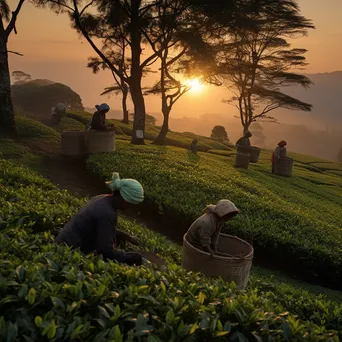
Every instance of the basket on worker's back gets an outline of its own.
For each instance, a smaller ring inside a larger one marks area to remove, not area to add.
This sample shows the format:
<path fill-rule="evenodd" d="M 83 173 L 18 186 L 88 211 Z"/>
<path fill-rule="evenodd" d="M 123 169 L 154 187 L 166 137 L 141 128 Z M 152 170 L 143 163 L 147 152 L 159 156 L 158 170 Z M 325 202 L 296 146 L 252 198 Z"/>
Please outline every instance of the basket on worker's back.
<path fill-rule="evenodd" d="M 61 154 L 66 156 L 73 157 L 81 157 L 85 155 L 86 154 L 85 133 L 84 131 L 63 131 L 61 134 Z"/>
<path fill-rule="evenodd" d="M 86 140 L 87 150 L 89 154 L 96 153 L 100 153 L 111 152 L 115 151 L 115 132 L 113 131 L 104 131 L 90 130 L 86 132 Z"/>
<path fill-rule="evenodd" d="M 220 234 L 218 246 L 218 252 L 222 255 L 212 255 L 196 248 L 189 243 L 185 234 L 183 238 L 183 248 L 182 267 L 189 271 L 200 272 L 207 276 L 214 277 L 219 277 L 228 282 L 235 282 L 238 289 L 245 289 L 247 286 L 254 253 L 254 249 L 250 244 L 243 240 L 233 236 L 224 234 Z M 222 254 L 227 254 L 227 256 L 223 256 Z"/>

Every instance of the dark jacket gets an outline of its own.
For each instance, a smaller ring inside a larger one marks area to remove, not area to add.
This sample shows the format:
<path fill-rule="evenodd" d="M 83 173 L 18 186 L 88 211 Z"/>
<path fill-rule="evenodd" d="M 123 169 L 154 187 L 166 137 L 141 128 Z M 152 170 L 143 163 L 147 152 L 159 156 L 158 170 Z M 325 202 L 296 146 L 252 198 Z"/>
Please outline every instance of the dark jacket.
<path fill-rule="evenodd" d="M 94 113 L 91 124 L 91 128 L 95 130 L 106 130 L 105 119 L 106 121 L 106 115 L 103 113 L 97 111 L 97 112 Z"/>
<path fill-rule="evenodd" d="M 213 213 L 206 213 L 197 219 L 191 226 L 187 232 L 186 237 L 188 242 L 195 247 L 199 249 L 204 249 L 205 247 L 210 248 L 215 252 L 217 251 L 218 242 L 221 229 L 223 225 L 223 221 L 219 217 L 219 216 Z"/>
<path fill-rule="evenodd" d="M 83 253 L 87 254 L 95 251 L 106 259 L 116 260 L 120 262 L 126 262 L 130 264 L 130 260 L 135 253 L 128 253 L 112 248 L 116 244 L 116 240 L 122 233 L 116 230 L 117 220 L 117 210 L 119 198 L 109 195 L 105 195 L 91 201 L 77 213 L 71 219 L 64 227 L 56 238 L 57 243 L 64 243 L 75 248 L 79 248 Z M 139 261 L 134 263 L 139 264 Z"/>

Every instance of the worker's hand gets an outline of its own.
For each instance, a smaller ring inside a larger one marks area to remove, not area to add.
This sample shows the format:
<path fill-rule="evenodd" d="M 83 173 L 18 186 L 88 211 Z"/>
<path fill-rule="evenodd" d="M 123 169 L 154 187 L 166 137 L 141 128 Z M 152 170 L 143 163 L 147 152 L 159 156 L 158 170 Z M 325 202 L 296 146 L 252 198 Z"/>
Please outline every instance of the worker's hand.
<path fill-rule="evenodd" d="M 211 248 L 210 246 L 203 246 L 203 250 L 208 253 L 212 255 L 214 254 L 214 252 Z"/>

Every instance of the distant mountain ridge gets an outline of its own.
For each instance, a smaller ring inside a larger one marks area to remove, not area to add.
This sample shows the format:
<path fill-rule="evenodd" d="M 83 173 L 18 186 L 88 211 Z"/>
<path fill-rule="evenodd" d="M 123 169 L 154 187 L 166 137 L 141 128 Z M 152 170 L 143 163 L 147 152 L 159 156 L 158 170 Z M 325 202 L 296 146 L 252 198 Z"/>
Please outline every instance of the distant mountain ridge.
<path fill-rule="evenodd" d="M 313 105 L 312 112 L 307 113 L 292 111 L 286 111 L 282 109 L 276 112 L 276 116 L 281 120 L 283 118 L 286 122 L 289 119 L 305 119 L 309 120 L 312 119 L 317 120 L 327 125 L 331 125 L 342 124 L 342 71 L 338 71 L 334 72 L 328 73 L 307 74 L 314 84 L 310 88 L 306 89 L 299 87 L 286 88 L 285 92 L 288 94 Z"/>

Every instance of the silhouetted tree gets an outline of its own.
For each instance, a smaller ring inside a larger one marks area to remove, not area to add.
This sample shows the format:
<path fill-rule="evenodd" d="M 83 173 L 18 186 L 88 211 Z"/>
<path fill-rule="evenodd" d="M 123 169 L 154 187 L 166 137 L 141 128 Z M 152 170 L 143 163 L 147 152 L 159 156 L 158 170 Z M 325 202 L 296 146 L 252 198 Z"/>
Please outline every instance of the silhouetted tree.
<path fill-rule="evenodd" d="M 216 37 L 218 45 L 222 47 L 217 54 L 218 67 L 224 84 L 235 95 L 227 102 L 235 105 L 239 111 L 241 122 L 246 131 L 253 121 L 267 118 L 273 120 L 275 119 L 268 114 L 279 107 L 296 110 L 311 111 L 312 106 L 288 95 L 281 91 L 283 87 L 294 85 L 308 86 L 312 83 L 307 77 L 293 72 L 295 68 L 303 68 L 306 64 L 305 54 L 306 50 L 298 48 L 292 48 L 288 40 L 307 34 L 307 30 L 314 27 L 311 21 L 301 15 L 297 1 L 293 0 L 282 1 L 274 0 L 243 0 L 238 3 L 239 10 L 235 19 L 235 25 L 227 25 L 226 30 L 222 29 L 220 36 Z"/>
<path fill-rule="evenodd" d="M 128 77 L 127 73 L 128 67 L 129 69 L 126 53 L 128 49 L 128 44 L 124 37 L 124 35 L 120 35 L 117 39 L 107 39 L 111 42 L 110 46 L 107 44 L 103 46 L 102 51 L 106 54 L 113 65 L 117 65 L 118 69 L 123 76 Z M 127 107 L 127 100 L 129 92 L 129 88 L 124 78 L 112 73 L 114 79 L 116 84 L 112 86 L 105 88 L 101 95 L 109 95 L 113 94 L 122 96 L 123 123 L 129 124 L 129 115 Z M 88 61 L 88 67 L 92 69 L 94 73 L 100 72 L 100 69 L 104 70 L 109 69 L 108 64 L 98 57 L 90 57 Z"/>
<path fill-rule="evenodd" d="M 157 17 L 157 8 L 161 0 L 116 0 L 112 1 L 106 0 L 97 0 L 91 1 L 85 6 L 82 9 L 78 0 L 55 0 L 53 5 L 49 0 L 39 0 L 41 5 L 49 5 L 53 10 L 68 12 L 73 22 L 74 27 L 81 33 L 100 58 L 106 63 L 111 72 L 128 84 L 134 107 L 134 119 L 132 137 L 132 143 L 137 144 L 144 144 L 144 137 L 137 136 L 140 130 L 144 134 L 146 112 L 142 86 L 141 82 L 145 69 L 154 63 L 157 59 L 159 50 L 143 56 L 142 49 L 145 37 L 143 32 L 149 31 L 145 29 L 154 25 Z M 116 40 L 118 32 L 118 27 L 120 27 L 129 46 L 130 54 L 129 75 L 124 75 L 119 69 L 96 44 L 96 38 L 101 41 L 102 46 L 109 43 L 108 39 L 112 38 Z M 160 45 L 160 50 L 164 47 Z"/>
<path fill-rule="evenodd" d="M 14 109 L 11 94 L 11 85 L 8 61 L 8 54 L 10 53 L 21 54 L 8 50 L 7 45 L 10 36 L 12 32 L 17 33 L 16 26 L 17 18 L 22 8 L 22 6 L 25 0 L 19 0 L 16 9 L 11 13 L 7 0 L 0 0 L 0 134 L 7 135 L 11 135 L 15 136 L 17 133 L 15 124 Z"/>
<path fill-rule="evenodd" d="M 24 83 L 31 80 L 32 79 L 31 75 L 24 73 L 26 72 L 18 71 L 13 71 L 12 73 L 12 77 L 16 80 L 15 84 L 22 83 Z"/>
<path fill-rule="evenodd" d="M 144 36 L 152 49 L 158 56 L 160 63 L 160 78 L 151 89 L 144 93 L 148 95 L 161 94 L 161 108 L 163 115 L 163 123 L 159 134 L 153 142 L 158 145 L 164 145 L 167 134 L 169 130 L 169 119 L 171 111 L 175 103 L 185 94 L 189 91 L 191 87 L 183 81 L 179 80 L 175 74 L 177 66 L 182 58 L 184 58 L 189 47 L 184 39 L 189 32 L 189 21 L 185 20 L 189 17 L 186 15 L 190 4 L 188 0 L 162 0 L 158 7 L 158 18 L 155 26 L 151 27 L 150 32 L 144 32 Z M 195 34 L 193 28 L 190 28 L 193 34 Z"/>
<path fill-rule="evenodd" d="M 217 125 L 212 129 L 211 138 L 222 141 L 227 141 L 228 139 L 228 135 L 225 128 L 224 127 L 220 125 Z"/>
<path fill-rule="evenodd" d="M 215 29 L 213 22 L 208 23 L 207 19 L 202 7 L 200 12 L 198 6 L 204 3 L 204 0 L 162 0 L 158 7 L 158 19 L 155 26 L 150 27 L 153 29 L 146 35 L 146 40 L 153 51 L 157 52 L 159 50 L 158 56 L 160 64 L 160 78 L 146 94 L 161 94 L 161 107 L 163 115 L 163 122 L 160 133 L 154 141 L 155 144 L 164 145 L 167 133 L 169 130 L 169 118 L 174 105 L 191 89 L 191 85 L 187 82 L 186 78 L 200 78 L 202 82 L 212 82 L 210 68 L 211 52 L 204 38 L 209 34 L 208 30 Z M 148 37 L 154 37 L 153 41 Z"/>

